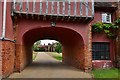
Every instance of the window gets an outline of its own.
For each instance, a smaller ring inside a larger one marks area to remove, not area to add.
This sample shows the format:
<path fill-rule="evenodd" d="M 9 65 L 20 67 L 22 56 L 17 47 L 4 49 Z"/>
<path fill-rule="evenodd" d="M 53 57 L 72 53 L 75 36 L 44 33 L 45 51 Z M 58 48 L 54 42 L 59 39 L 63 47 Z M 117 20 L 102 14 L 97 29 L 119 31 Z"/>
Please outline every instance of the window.
<path fill-rule="evenodd" d="M 99 42 L 93 42 L 92 45 L 92 59 L 95 60 L 109 60 L 110 58 L 110 44 L 109 43 Z"/>
<path fill-rule="evenodd" d="M 102 13 L 102 22 L 105 23 L 111 23 L 111 14 L 109 13 Z"/>

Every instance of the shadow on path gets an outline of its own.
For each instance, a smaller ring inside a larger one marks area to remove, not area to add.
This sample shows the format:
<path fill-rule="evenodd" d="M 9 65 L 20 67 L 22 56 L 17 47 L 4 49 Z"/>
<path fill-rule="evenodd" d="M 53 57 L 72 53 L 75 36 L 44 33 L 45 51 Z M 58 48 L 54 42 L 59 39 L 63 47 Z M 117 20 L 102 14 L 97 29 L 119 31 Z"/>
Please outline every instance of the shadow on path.
<path fill-rule="evenodd" d="M 91 75 L 80 70 L 70 66 L 66 65 L 59 61 L 55 59 L 49 55 L 44 52 L 40 53 L 39 52 L 36 58 L 33 62 L 32 64 L 27 67 L 20 73 L 16 73 L 12 74 L 9 78 L 89 78 L 93 77 Z"/>

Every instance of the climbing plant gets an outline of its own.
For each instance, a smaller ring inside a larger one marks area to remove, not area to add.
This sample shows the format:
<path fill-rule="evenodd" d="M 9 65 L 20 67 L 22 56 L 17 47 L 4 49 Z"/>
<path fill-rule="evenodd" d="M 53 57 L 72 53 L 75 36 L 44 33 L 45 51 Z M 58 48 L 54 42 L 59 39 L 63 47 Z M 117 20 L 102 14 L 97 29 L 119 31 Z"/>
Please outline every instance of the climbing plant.
<path fill-rule="evenodd" d="M 120 25 L 120 16 L 115 22 L 115 24 Z"/>
<path fill-rule="evenodd" d="M 98 22 L 93 24 L 92 27 L 92 31 L 95 32 L 100 33 L 101 32 L 105 32 L 107 36 L 108 37 L 114 39 L 115 38 L 117 34 L 117 30 L 119 26 L 118 26 L 120 23 L 120 18 L 119 18 L 112 23 L 106 23 Z"/>

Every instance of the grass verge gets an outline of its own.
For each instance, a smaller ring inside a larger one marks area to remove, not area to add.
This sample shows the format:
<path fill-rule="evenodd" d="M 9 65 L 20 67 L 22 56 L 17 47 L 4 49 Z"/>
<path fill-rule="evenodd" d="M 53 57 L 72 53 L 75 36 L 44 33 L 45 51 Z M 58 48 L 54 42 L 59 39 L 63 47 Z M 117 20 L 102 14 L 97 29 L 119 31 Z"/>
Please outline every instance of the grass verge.
<path fill-rule="evenodd" d="M 37 56 L 38 52 L 33 52 L 33 54 L 32 59 L 35 60 L 36 56 Z"/>
<path fill-rule="evenodd" d="M 119 76 L 118 77 L 119 73 L 118 75 L 118 69 L 116 68 L 112 68 L 110 69 L 94 69 L 92 72 L 93 76 L 95 77 L 93 78 L 118 78 Z"/>
<path fill-rule="evenodd" d="M 50 53 L 46 53 L 48 54 L 57 60 L 61 61 L 62 59 L 62 53 L 52 52 L 48 52 Z"/>

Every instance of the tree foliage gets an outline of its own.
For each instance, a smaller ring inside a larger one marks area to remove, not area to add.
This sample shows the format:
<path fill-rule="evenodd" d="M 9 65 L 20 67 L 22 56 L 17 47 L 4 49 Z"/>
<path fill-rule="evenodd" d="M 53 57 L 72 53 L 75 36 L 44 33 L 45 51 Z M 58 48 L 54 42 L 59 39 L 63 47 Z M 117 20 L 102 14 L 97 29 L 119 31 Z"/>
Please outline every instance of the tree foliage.
<path fill-rule="evenodd" d="M 59 43 L 58 42 L 56 48 L 55 46 L 55 51 L 59 53 L 63 52 L 62 51 L 62 45 Z"/>
<path fill-rule="evenodd" d="M 40 51 L 40 48 L 37 46 L 41 45 L 41 41 L 40 40 L 36 42 L 35 42 L 33 46 L 33 51 L 37 51 L 35 52 Z M 43 50 L 43 49 L 42 48 L 42 50 Z"/>

